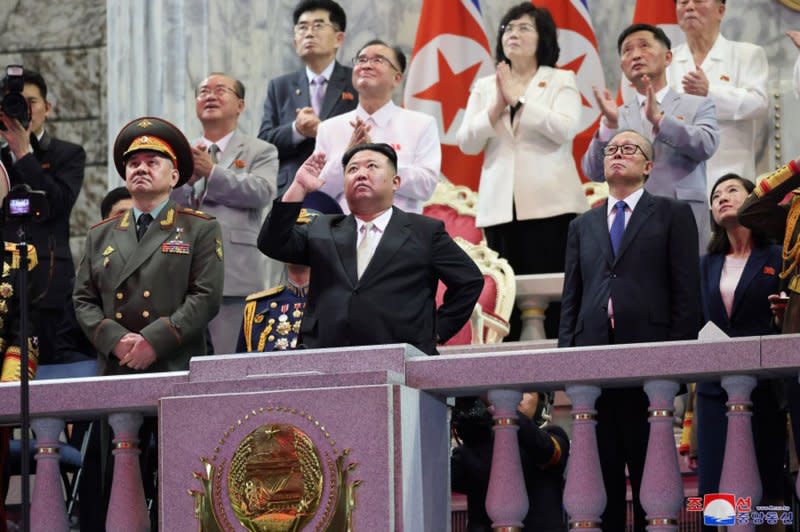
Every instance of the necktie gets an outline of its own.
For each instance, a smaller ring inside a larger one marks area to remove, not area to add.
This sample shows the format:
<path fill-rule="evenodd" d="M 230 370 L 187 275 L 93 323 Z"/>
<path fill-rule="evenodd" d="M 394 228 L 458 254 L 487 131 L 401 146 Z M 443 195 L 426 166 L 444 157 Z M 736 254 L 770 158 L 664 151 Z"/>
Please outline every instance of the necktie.
<path fill-rule="evenodd" d="M 311 106 L 317 116 L 319 116 L 321 111 L 325 93 L 325 85 L 327 81 L 323 75 L 318 75 L 312 82 Z"/>
<path fill-rule="evenodd" d="M 372 257 L 374 250 L 374 246 L 372 245 L 374 237 L 374 233 L 372 230 L 375 225 L 371 222 L 366 222 L 362 228 L 363 235 L 357 249 L 357 275 L 359 279 L 366 269 Z"/>
<path fill-rule="evenodd" d="M 219 146 L 215 144 L 211 144 L 208 148 L 208 152 L 210 155 L 211 160 L 214 164 L 218 163 L 218 155 L 220 151 L 220 150 Z"/>
<path fill-rule="evenodd" d="M 624 234 L 625 226 L 625 211 L 627 204 L 621 200 L 615 204 L 616 214 L 614 219 L 610 228 L 610 236 L 613 253 L 616 256 Z"/>
<path fill-rule="evenodd" d="M 152 215 L 148 213 L 142 213 L 137 222 L 136 230 L 137 236 L 137 240 L 141 240 L 146 231 L 153 219 Z"/>

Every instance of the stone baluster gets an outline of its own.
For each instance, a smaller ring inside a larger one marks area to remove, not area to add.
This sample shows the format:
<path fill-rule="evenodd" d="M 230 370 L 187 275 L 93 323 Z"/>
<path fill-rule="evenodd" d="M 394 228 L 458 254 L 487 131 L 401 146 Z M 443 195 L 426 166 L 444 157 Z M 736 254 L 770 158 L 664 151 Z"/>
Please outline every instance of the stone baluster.
<path fill-rule="evenodd" d="M 756 458 L 752 430 L 752 410 L 751 393 L 757 383 L 756 377 L 741 375 L 723 377 L 721 383 L 728 395 L 727 408 L 727 431 L 723 465 L 719 488 L 721 493 L 733 493 L 737 499 L 749 497 L 753 508 L 761 501 L 762 489 Z M 755 526 L 750 523 L 729 527 L 729 531 L 755 530 Z"/>
<path fill-rule="evenodd" d="M 650 431 L 640 493 L 640 501 L 645 510 L 648 523 L 647 528 L 648 532 L 678 531 L 678 518 L 684 499 L 682 482 L 677 454 L 673 427 L 674 413 L 674 398 L 679 388 L 678 382 L 663 380 L 652 380 L 645 383 L 644 388 L 650 401 L 649 414 Z"/>
<path fill-rule="evenodd" d="M 114 471 L 106 522 L 106 530 L 123 530 L 133 532 L 146 531 L 150 529 L 150 524 L 145 499 L 139 462 L 138 434 L 144 418 L 141 413 L 116 413 L 109 415 L 109 421 L 114 433 L 113 445 Z"/>
<path fill-rule="evenodd" d="M 35 532 L 67 532 L 69 529 L 62 483 L 60 472 L 60 446 L 59 437 L 64 428 L 64 421 L 56 418 L 35 418 L 30 422 L 36 436 L 36 481 L 34 487 L 30 510 L 30 531 Z"/>
<path fill-rule="evenodd" d="M 596 416 L 595 403 L 601 392 L 600 387 L 585 385 L 572 385 L 565 388 L 573 406 L 572 440 L 568 462 L 566 483 L 564 497 L 564 505 L 570 517 L 570 528 L 574 530 L 601 532 L 601 517 L 607 502 L 599 456 L 596 433 Z"/>
<path fill-rule="evenodd" d="M 514 532 L 521 530 L 522 523 L 528 511 L 528 498 L 523 475 L 519 451 L 517 407 L 522 397 L 521 392 L 513 390 L 489 390 L 488 395 L 489 402 L 494 406 L 494 438 L 492 464 L 486 502 L 486 510 L 492 521 L 492 526 L 495 531 Z"/>

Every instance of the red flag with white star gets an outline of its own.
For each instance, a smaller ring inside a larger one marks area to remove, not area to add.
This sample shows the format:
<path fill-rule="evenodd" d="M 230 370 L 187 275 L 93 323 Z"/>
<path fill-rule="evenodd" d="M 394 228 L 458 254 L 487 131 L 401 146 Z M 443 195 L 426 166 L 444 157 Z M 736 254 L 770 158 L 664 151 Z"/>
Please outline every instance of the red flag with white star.
<path fill-rule="evenodd" d="M 578 88 L 581 94 L 582 111 L 578 133 L 573 142 L 573 153 L 582 181 L 588 181 L 581 169 L 580 159 L 587 149 L 593 135 L 599 125 L 600 111 L 592 92 L 592 86 L 605 87 L 605 82 L 596 39 L 585 0 L 535 0 L 535 6 L 549 9 L 558 29 L 558 38 L 560 53 L 557 67 L 573 71 L 576 75 Z"/>
<path fill-rule="evenodd" d="M 413 53 L 408 72 L 404 95 L 405 107 L 432 115 L 438 122 L 442 153 L 442 173 L 450 182 L 477 190 L 483 157 L 466 155 L 459 150 L 455 138 L 467 104 L 471 87 L 478 78 L 494 73 L 494 65 L 488 40 L 483 24 L 478 0 L 423 0 Z"/>

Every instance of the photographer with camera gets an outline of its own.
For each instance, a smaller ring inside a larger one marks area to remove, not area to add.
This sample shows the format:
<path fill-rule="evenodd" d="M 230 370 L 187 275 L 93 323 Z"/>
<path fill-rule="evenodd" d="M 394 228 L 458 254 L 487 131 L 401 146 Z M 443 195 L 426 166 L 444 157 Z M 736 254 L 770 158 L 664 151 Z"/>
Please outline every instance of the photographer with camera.
<path fill-rule="evenodd" d="M 2 82 L 2 100 L 0 104 L 0 141 L 4 141 L 0 157 L 8 172 L 11 186 L 26 184 L 33 190 L 45 192 L 49 213 L 38 222 L 26 224 L 26 240 L 35 246 L 41 264 L 33 273 L 32 284 L 38 289 L 33 298 L 44 297 L 37 303 L 41 318 L 36 329 L 39 337 L 40 364 L 54 363 L 56 329 L 66 304 L 70 304 L 75 272 L 69 245 L 69 224 L 71 212 L 82 186 L 86 154 L 81 146 L 55 138 L 46 131 L 45 124 L 52 107 L 47 98 L 47 86 L 42 76 L 35 71 L 14 65 L 8 67 Z M 3 228 L 3 239 L 8 242 L 19 242 L 18 224 L 6 222 Z"/>

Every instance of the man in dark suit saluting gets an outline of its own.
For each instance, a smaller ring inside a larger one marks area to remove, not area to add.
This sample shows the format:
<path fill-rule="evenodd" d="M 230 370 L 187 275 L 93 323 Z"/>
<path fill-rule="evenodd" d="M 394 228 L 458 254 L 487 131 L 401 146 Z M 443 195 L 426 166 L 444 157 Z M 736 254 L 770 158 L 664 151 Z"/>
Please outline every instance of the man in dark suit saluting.
<path fill-rule="evenodd" d="M 305 65 L 303 69 L 281 76 L 270 81 L 261 124 L 258 137 L 278 147 L 280 163 L 278 178 L 278 192 L 283 193 L 291 182 L 296 171 L 314 150 L 318 124 L 323 120 L 355 109 L 358 103 L 358 95 L 352 84 L 352 69 L 341 65 L 336 59 L 336 54 L 344 40 L 346 25 L 346 15 L 341 6 L 333 0 L 302 0 L 293 12 L 295 50 Z"/>
<path fill-rule="evenodd" d="M 319 215 L 313 223 L 300 226 L 294 224 L 306 194 L 319 189 L 323 182 L 319 175 L 325 163 L 325 154 L 318 153 L 309 158 L 298 171 L 293 182 L 282 199 L 277 200 L 259 235 L 258 248 L 276 260 L 312 266 L 306 311 L 300 331 L 300 343 L 310 348 L 317 348 L 406 342 L 429 354 L 436 354 L 436 345 L 452 337 L 469 318 L 483 286 L 483 277 L 476 265 L 445 231 L 442 222 L 392 207 L 394 193 L 400 186 L 396 152 L 387 144 L 360 144 L 347 151 L 342 158 L 345 177 L 344 191 L 351 215 Z M 436 310 L 435 295 L 439 279 L 447 286 L 442 306 Z"/>
<path fill-rule="evenodd" d="M 627 130 L 615 134 L 604 148 L 604 175 L 609 187 L 608 202 L 572 220 L 568 235 L 559 340 L 559 347 L 564 347 L 696 339 L 700 321 L 698 235 L 691 207 L 685 202 L 649 194 L 643 187 L 653 166 L 653 148 L 649 141 L 637 132 Z M 634 500 L 635 531 L 645 531 L 645 514 L 638 499 L 648 439 L 648 399 L 641 387 L 604 389 L 597 403 L 597 438 L 608 504 L 602 518 L 603 531 L 625 530 L 625 465 L 629 470 Z"/>

